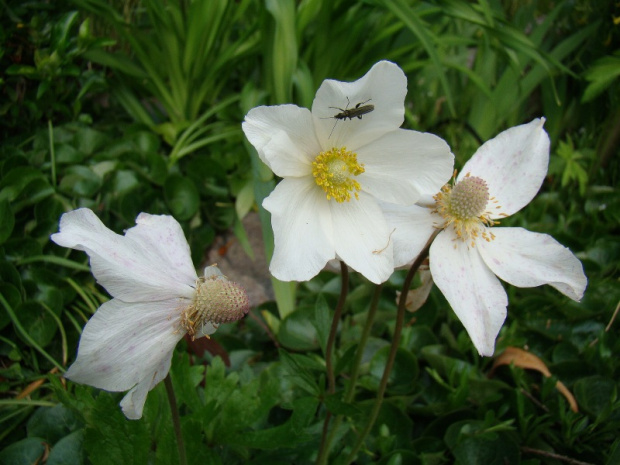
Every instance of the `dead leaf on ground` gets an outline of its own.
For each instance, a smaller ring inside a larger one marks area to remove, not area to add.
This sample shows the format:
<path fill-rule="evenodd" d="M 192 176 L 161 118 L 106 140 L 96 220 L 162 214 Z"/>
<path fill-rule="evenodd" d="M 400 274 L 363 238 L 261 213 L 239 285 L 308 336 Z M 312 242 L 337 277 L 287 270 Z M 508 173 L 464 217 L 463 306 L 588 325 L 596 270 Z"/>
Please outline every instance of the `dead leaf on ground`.
<path fill-rule="evenodd" d="M 518 367 L 526 369 L 530 369 L 538 371 L 546 377 L 551 377 L 552 375 L 545 363 L 541 359 L 535 355 L 522 349 L 515 347 L 509 347 L 496 358 L 490 373 L 492 375 L 496 368 L 500 366 L 513 364 Z M 575 398 L 565 385 L 561 381 L 557 381 L 556 387 L 567 400 L 572 411 L 578 412 L 578 406 Z"/>

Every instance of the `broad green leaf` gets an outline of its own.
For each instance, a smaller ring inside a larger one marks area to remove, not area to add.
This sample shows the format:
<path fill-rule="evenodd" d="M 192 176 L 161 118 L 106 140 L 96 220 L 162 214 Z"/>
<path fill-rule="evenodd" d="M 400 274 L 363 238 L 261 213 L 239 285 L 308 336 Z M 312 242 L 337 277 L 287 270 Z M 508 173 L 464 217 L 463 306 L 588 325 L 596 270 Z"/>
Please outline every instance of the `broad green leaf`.
<path fill-rule="evenodd" d="M 0 200 L 0 244 L 4 243 L 11 235 L 15 224 L 15 218 L 11 207 L 7 199 L 3 199 L 5 200 Z"/>
<path fill-rule="evenodd" d="M 177 219 L 182 221 L 190 219 L 198 210 L 200 200 L 198 191 L 193 181 L 190 179 L 177 174 L 169 176 L 166 180 L 164 186 L 164 195 L 167 203 L 172 213 Z"/>

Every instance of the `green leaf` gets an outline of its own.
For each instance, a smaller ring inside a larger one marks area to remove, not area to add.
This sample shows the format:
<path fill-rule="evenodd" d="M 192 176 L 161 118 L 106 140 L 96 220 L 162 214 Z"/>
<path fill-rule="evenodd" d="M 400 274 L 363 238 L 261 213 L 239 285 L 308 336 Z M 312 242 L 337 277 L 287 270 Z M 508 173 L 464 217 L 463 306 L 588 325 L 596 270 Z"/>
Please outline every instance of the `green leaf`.
<path fill-rule="evenodd" d="M 102 181 L 100 177 L 95 174 L 89 167 L 77 165 L 79 166 L 72 166 L 66 169 L 59 186 L 59 190 L 71 196 L 84 197 L 91 198 L 98 192 L 102 185 Z"/>
<path fill-rule="evenodd" d="M 30 465 L 39 463 L 45 452 L 46 451 L 44 439 L 31 437 L 21 440 L 10 445 L 0 451 L 0 463 L 14 465 Z"/>
<path fill-rule="evenodd" d="M 41 407 L 37 409 L 28 421 L 27 426 L 28 436 L 44 438 L 48 444 L 54 444 L 81 426 L 81 422 L 74 412 L 61 404 L 51 407 Z"/>
<path fill-rule="evenodd" d="M 183 221 L 190 219 L 197 211 L 199 207 L 200 199 L 198 191 L 194 182 L 190 179 L 177 174 L 173 174 L 166 179 L 164 186 L 164 196 L 169 207 L 172 213 L 178 220 Z"/>
<path fill-rule="evenodd" d="M 331 327 L 332 319 L 332 314 L 323 295 L 319 294 L 315 305 L 314 326 L 316 330 L 317 337 L 323 353 L 324 355 L 326 349 L 327 341 Z"/>
<path fill-rule="evenodd" d="M 0 182 L 0 201 L 4 200 L 13 201 L 32 180 L 40 178 L 44 179 L 43 175 L 40 170 L 27 166 L 20 166 L 11 170 L 4 176 Z"/>
<path fill-rule="evenodd" d="M 30 301 L 24 303 L 15 310 L 16 315 L 27 333 L 39 346 L 44 347 L 48 345 L 53 339 L 58 327 L 55 321 L 45 308 L 38 302 Z"/>
<path fill-rule="evenodd" d="M 414 381 L 419 376 L 419 369 L 417 360 L 413 354 L 406 350 L 399 348 L 397 351 L 393 366 L 388 379 L 388 390 L 392 392 L 402 394 L 410 392 L 413 388 Z M 371 360 L 369 369 L 371 378 L 374 382 L 369 384 L 374 390 L 378 389 L 380 381 L 383 375 L 391 348 L 391 346 L 385 346 L 378 350 Z"/>
<path fill-rule="evenodd" d="M 314 326 L 314 321 L 315 317 L 313 308 L 307 307 L 301 307 L 287 315 L 281 322 L 278 337 L 279 341 L 283 346 L 296 351 L 310 351 L 319 348 L 318 337 L 317 331 Z"/>
<path fill-rule="evenodd" d="M 0 245 L 4 242 L 10 237 L 14 227 L 15 223 L 15 218 L 12 210 L 8 200 L 0 200 Z"/>
<path fill-rule="evenodd" d="M 279 352 L 283 367 L 287 373 L 289 380 L 309 393 L 318 396 L 321 391 L 317 383 L 315 373 L 319 371 L 323 371 L 323 368 L 307 356 L 296 354 L 291 354 L 281 349 Z"/>
<path fill-rule="evenodd" d="M 574 383 L 573 390 L 579 405 L 583 410 L 593 415 L 599 415 L 611 407 L 617 398 L 617 389 L 616 384 L 613 380 L 597 375 L 580 379 Z"/>
<path fill-rule="evenodd" d="M 85 432 L 82 428 L 64 437 L 57 442 L 51 450 L 45 465 L 64 465 L 68 464 L 75 465 L 82 465 L 85 461 L 85 455 L 83 447 Z"/>

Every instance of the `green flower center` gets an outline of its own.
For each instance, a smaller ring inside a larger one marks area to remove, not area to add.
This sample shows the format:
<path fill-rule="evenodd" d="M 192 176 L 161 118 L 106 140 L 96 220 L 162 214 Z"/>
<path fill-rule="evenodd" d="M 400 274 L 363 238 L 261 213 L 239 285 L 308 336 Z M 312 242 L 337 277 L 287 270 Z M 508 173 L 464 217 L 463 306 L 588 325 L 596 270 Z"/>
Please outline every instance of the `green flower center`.
<path fill-rule="evenodd" d="M 454 185 L 446 184 L 434 198 L 436 202 L 434 212 L 442 216 L 444 220 L 442 228 L 452 227 L 458 238 L 465 242 L 469 242 L 473 248 L 475 241 L 479 236 L 488 241 L 493 240 L 495 236 L 486 229 L 500 222 L 491 219 L 491 213 L 488 209 L 491 203 L 498 203 L 494 198 L 490 198 L 487 184 L 483 179 L 467 175 L 464 179 Z"/>
<path fill-rule="evenodd" d="M 234 322 L 242 318 L 249 310 L 249 301 L 245 290 L 238 284 L 229 280 L 223 276 L 200 277 L 196 282 L 195 293 L 191 304 L 182 310 L 181 319 L 181 326 L 193 339 L 206 323 L 210 323 L 216 326 L 222 323 Z"/>
<path fill-rule="evenodd" d="M 322 188 L 325 192 L 328 200 L 333 199 L 340 203 L 350 200 L 352 195 L 357 199 L 359 199 L 358 193 L 361 189 L 359 182 L 352 177 L 359 175 L 365 171 L 363 164 L 358 164 L 356 154 L 347 150 L 346 147 L 338 148 L 333 148 L 329 151 L 321 152 L 312 163 L 313 167 L 312 173 L 315 179 L 316 184 Z"/>

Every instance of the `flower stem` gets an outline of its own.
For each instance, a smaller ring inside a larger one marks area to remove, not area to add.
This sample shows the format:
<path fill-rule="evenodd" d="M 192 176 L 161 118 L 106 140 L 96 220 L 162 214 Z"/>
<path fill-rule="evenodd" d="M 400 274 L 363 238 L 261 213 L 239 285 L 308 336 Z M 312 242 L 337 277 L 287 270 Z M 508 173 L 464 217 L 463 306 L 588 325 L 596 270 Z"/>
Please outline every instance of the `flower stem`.
<path fill-rule="evenodd" d="M 350 402 L 354 396 L 357 378 L 359 374 L 359 370 L 365 347 L 371 331 L 378 306 L 382 288 L 382 284 L 378 284 L 375 289 L 367 317 L 357 349 L 355 358 L 346 391 L 343 399 L 345 403 Z M 325 459 L 329 454 L 330 446 L 343 419 L 343 415 L 338 415 L 335 420 L 333 425 L 326 440 L 325 449 Z"/>
<path fill-rule="evenodd" d="M 335 393 L 335 377 L 333 367 L 333 363 L 332 354 L 338 327 L 348 292 L 348 267 L 344 262 L 340 261 L 341 271 L 341 293 L 334 314 L 326 346 L 325 357 L 328 382 L 328 393 L 331 394 Z M 325 464 L 328 455 L 329 443 L 328 437 L 329 425 L 331 418 L 331 412 L 328 411 L 325 418 L 323 428 L 320 449 L 316 464 Z"/>
<path fill-rule="evenodd" d="M 425 259 L 428 257 L 430 246 L 440 230 L 438 230 L 433 233 L 416 259 L 413 263 L 404 281 L 401 294 L 399 299 L 396 322 L 393 335 L 390 353 L 382 376 L 374 405 L 366 425 L 345 462 L 347 464 L 351 463 L 355 458 L 359 450 L 363 445 L 377 418 L 381 408 L 390 375 L 397 353 L 403 326 L 407 294 L 414 276 Z"/>
<path fill-rule="evenodd" d="M 173 426 L 175 433 L 179 457 L 179 465 L 187 465 L 186 452 L 181 429 L 179 412 L 170 376 L 170 373 L 165 377 L 164 382 L 171 410 Z"/>

